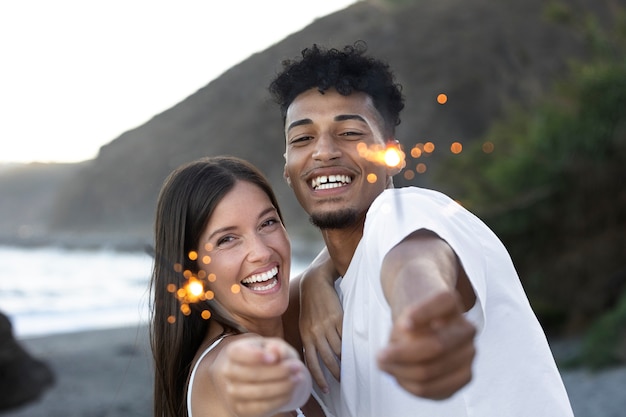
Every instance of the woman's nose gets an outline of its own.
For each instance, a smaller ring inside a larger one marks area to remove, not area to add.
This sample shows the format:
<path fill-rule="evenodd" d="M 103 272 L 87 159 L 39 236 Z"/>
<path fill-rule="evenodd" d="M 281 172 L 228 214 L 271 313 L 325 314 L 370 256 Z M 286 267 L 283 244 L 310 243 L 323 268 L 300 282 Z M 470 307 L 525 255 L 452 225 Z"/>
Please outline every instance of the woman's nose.
<path fill-rule="evenodd" d="M 261 262 L 266 261 L 269 259 L 272 252 L 271 248 L 270 248 L 261 236 L 256 236 L 251 239 L 249 247 L 248 260 L 252 262 Z"/>

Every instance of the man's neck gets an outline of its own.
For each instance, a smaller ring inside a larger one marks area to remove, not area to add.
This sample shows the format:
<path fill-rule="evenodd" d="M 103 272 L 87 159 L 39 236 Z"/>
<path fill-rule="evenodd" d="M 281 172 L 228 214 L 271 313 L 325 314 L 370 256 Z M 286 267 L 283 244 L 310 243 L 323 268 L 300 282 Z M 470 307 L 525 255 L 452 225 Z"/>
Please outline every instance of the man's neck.
<path fill-rule="evenodd" d="M 334 265 L 339 274 L 343 276 L 346 272 L 356 249 L 363 235 L 363 222 L 359 222 L 358 224 L 352 227 L 343 229 L 325 229 L 321 231 L 327 248 Z"/>

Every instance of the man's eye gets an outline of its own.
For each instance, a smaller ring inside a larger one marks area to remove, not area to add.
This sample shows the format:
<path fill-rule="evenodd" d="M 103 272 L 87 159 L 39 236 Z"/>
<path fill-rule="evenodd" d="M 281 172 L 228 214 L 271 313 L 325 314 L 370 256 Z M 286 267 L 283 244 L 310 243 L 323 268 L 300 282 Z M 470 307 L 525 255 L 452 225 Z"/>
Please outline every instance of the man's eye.
<path fill-rule="evenodd" d="M 294 138 L 290 141 L 290 144 L 299 144 L 304 143 L 312 138 L 311 136 L 302 136 Z"/>

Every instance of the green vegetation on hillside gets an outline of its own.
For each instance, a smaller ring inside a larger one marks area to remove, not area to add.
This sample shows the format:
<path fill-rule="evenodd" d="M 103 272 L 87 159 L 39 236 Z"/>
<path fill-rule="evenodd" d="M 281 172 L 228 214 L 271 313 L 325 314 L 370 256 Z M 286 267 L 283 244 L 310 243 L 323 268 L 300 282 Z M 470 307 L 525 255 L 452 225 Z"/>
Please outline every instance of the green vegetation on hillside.
<path fill-rule="evenodd" d="M 533 306 L 547 330 L 560 333 L 575 332 L 591 328 L 582 358 L 589 364 L 599 365 L 597 357 L 616 361 L 616 355 L 609 356 L 595 351 L 601 348 L 602 352 L 613 351 L 625 340 L 626 302 L 626 284 L 626 142 L 626 14 L 621 13 L 618 27 L 608 36 L 591 18 L 579 23 L 564 19 L 566 8 L 556 13 L 551 5 L 552 14 L 571 24 L 582 24 L 596 54 L 592 60 L 574 66 L 571 75 L 558 82 L 552 93 L 537 107 L 510 109 L 507 116 L 492 127 L 484 139 L 475 143 L 458 156 L 448 158 L 439 168 L 437 178 L 458 200 L 478 214 L 493 228 L 509 249 Z"/>

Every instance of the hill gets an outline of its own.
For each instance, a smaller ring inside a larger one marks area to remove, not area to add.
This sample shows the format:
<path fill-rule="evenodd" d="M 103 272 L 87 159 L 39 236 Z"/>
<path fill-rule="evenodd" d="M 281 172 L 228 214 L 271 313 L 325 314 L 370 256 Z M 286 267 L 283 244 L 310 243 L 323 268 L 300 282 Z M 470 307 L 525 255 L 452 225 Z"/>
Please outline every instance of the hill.
<path fill-rule="evenodd" d="M 15 208 L 0 206 L 0 215 L 8 220 L 0 224 L 3 233 L 11 233 L 11 223 L 57 235 L 104 236 L 149 242 L 157 193 L 166 175 L 178 165 L 205 155 L 230 154 L 248 159 L 261 168 L 275 185 L 291 234 L 300 240 L 318 241 L 317 232 L 302 220 L 302 212 L 282 178 L 283 133 L 278 110 L 270 101 L 266 88 L 271 78 L 279 70 L 281 59 L 298 56 L 300 50 L 315 43 L 340 47 L 358 40 L 366 41 L 372 54 L 382 57 L 390 63 L 403 87 L 407 103 L 397 137 L 408 149 L 418 142 L 432 141 L 438 149 L 448 148 L 451 141 L 470 142 L 479 137 L 514 103 L 531 106 L 567 71 L 570 61 L 584 59 L 590 50 L 584 32 L 568 23 L 567 14 L 590 15 L 606 26 L 611 24 L 615 9 L 624 0 L 542 0 L 441 0 L 434 2 L 416 0 L 411 2 L 364 1 L 321 19 L 262 52 L 252 56 L 173 107 L 155 116 L 145 124 L 126 132 L 101 149 L 96 159 L 81 164 L 61 182 L 56 180 L 41 197 L 43 209 L 20 213 L 15 221 L 8 221 Z M 428 171 L 410 180 L 399 180 L 400 185 L 412 184 L 437 188 Z M 445 106 L 436 103 L 436 96 L 443 92 L 449 97 Z M 434 154 L 429 163 L 436 164 L 438 156 Z M 2 191 L 10 200 L 12 192 Z"/>

